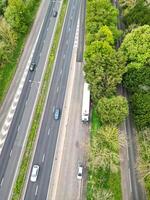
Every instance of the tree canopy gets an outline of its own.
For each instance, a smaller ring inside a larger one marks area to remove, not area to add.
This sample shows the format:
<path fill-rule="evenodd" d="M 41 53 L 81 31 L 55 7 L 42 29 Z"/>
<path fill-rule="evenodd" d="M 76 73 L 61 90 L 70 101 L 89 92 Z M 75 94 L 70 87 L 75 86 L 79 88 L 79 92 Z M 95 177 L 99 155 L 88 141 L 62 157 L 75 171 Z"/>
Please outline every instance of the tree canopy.
<path fill-rule="evenodd" d="M 136 125 L 138 129 L 143 129 L 147 127 L 150 127 L 150 94 L 148 93 L 144 93 L 140 92 L 138 93 L 134 93 L 136 94 L 132 95 L 131 99 L 132 107 L 132 111 Z"/>
<path fill-rule="evenodd" d="M 26 3 L 22 0 L 9 0 L 8 5 L 4 14 L 6 19 L 12 28 L 18 33 L 25 33 L 27 31 L 28 25 L 30 21 L 30 16 L 29 11 L 26 5 Z"/>
<path fill-rule="evenodd" d="M 121 52 L 116 52 L 116 50 L 111 46 L 110 46 L 108 42 L 104 41 L 104 42 L 100 41 L 96 41 L 91 44 L 91 45 L 87 47 L 85 53 L 85 57 L 86 63 L 84 67 L 86 81 L 90 84 L 90 88 L 92 96 L 93 101 L 98 101 L 100 97 L 106 96 L 110 96 L 115 93 L 116 88 L 117 84 L 121 82 L 123 73 L 127 72 L 126 71 L 124 64 L 124 58 Z"/>
<path fill-rule="evenodd" d="M 93 34 L 93 37 L 95 37 L 94 34 L 96 34 L 101 27 L 105 25 L 109 27 L 109 28 L 112 32 L 115 39 L 119 38 L 118 37 L 121 33 L 117 28 L 117 21 L 118 11 L 112 4 L 109 0 L 104 0 L 98 1 L 92 0 L 87 2 L 87 13 L 86 24 L 86 28 L 88 33 Z"/>
<path fill-rule="evenodd" d="M 124 97 L 120 96 L 113 96 L 115 97 L 107 98 L 105 97 L 100 99 L 97 105 L 97 112 L 99 116 L 100 120 L 104 125 L 107 124 L 118 125 L 127 117 L 128 113 L 128 106 L 127 101 Z"/>
<path fill-rule="evenodd" d="M 124 39 L 120 49 L 125 56 L 126 58 L 126 64 L 128 68 L 139 68 L 150 63 L 150 27 L 149 25 L 145 25 L 132 30 L 132 32 L 127 34 Z"/>

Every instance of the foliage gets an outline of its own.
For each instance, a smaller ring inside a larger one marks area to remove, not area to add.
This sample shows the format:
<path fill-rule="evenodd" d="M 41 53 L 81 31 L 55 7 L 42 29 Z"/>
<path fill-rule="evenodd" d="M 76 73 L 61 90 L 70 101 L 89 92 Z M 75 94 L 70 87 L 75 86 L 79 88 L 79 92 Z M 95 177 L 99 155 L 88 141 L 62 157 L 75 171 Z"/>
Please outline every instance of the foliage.
<path fill-rule="evenodd" d="M 99 127 L 96 132 L 95 128 L 95 125 L 92 124 L 92 136 L 90 149 L 88 165 L 88 180 L 87 199 L 90 200 L 97 200 L 102 199 L 106 200 L 111 199 L 120 200 L 121 198 L 120 178 L 119 167 L 119 152 L 118 129 L 112 126 L 108 126 L 100 128 Z M 94 135 L 93 136 L 93 131 L 94 131 Z"/>
<path fill-rule="evenodd" d="M 104 42 L 100 41 L 96 41 L 86 48 L 85 53 L 85 57 L 86 63 L 84 67 L 86 81 L 90 84 L 90 89 L 92 98 L 94 101 L 98 101 L 100 97 L 113 95 L 115 93 L 117 84 L 121 82 L 122 78 L 122 74 L 125 73 L 126 70 L 124 66 L 124 58 L 121 53 L 122 52 L 116 52 L 106 41 Z"/>
<path fill-rule="evenodd" d="M 146 129 L 142 131 L 141 130 L 138 134 L 139 138 L 139 154 L 138 163 L 138 167 L 140 174 L 141 179 L 143 179 L 145 184 L 145 187 L 147 195 L 147 199 L 150 199 L 150 161 L 149 163 L 150 159 L 150 129 Z"/>
<path fill-rule="evenodd" d="M 2 67 L 5 63 L 9 61 L 9 56 L 11 52 L 12 54 L 12 52 L 16 46 L 17 37 L 16 33 L 12 30 L 8 23 L 6 22 L 4 18 L 1 18 L 0 21 L 0 67 Z"/>
<path fill-rule="evenodd" d="M 143 91 L 147 92 L 150 91 L 150 66 L 147 65 L 147 66 L 142 67 L 138 69 L 134 69 L 134 68 L 129 69 L 127 73 L 125 74 L 124 79 L 124 85 L 128 90 L 129 91 L 132 93 L 137 92 L 145 92 Z"/>
<path fill-rule="evenodd" d="M 118 171 L 119 163 L 119 158 L 118 151 L 119 153 L 118 135 L 118 129 L 112 126 L 105 126 L 107 127 L 103 127 L 97 130 L 97 134 L 92 138 L 92 142 L 90 154 L 90 160 L 92 164 L 92 168 L 101 168 L 105 170 L 109 169 L 113 172 L 117 172 Z"/>
<path fill-rule="evenodd" d="M 136 94 L 132 95 L 131 99 L 132 111 L 135 122 L 138 129 L 142 129 L 148 127 L 150 127 L 150 119 L 149 121 L 150 117 L 150 94 L 148 93 L 144 93 L 140 92 L 138 93 L 134 93 Z"/>
<path fill-rule="evenodd" d="M 107 98 L 105 97 L 100 99 L 97 106 L 97 110 L 100 120 L 103 124 L 107 124 L 118 125 L 122 122 L 127 115 L 128 113 L 128 106 L 127 101 L 124 97 L 120 96 L 113 96 L 115 97 Z"/>
<path fill-rule="evenodd" d="M 113 6 L 109 0 L 104 0 L 98 1 L 92 0 L 87 2 L 87 11 L 86 26 L 87 32 L 93 35 L 93 37 L 95 37 L 94 34 L 96 34 L 100 28 L 101 27 L 105 25 L 107 25 L 112 32 L 115 39 L 115 40 L 120 36 L 120 32 L 117 28 L 117 22 L 118 10 Z"/>
<path fill-rule="evenodd" d="M 17 33 L 25 33 L 27 31 L 28 27 L 28 26 L 30 23 L 30 15 L 27 5 L 26 7 L 26 3 L 22 0 L 9 0 L 8 5 L 4 14 L 5 17 L 7 21 L 11 26 Z"/>
<path fill-rule="evenodd" d="M 147 2 L 149 1 L 141 0 L 137 0 L 135 5 L 131 7 L 125 16 L 124 20 L 127 27 L 132 24 L 136 24 L 141 25 L 141 26 L 146 24 L 150 25 L 150 3 Z"/>
<path fill-rule="evenodd" d="M 137 69 L 146 65 L 150 63 L 150 26 L 148 25 L 144 25 L 146 26 L 142 26 L 135 29 L 130 33 L 126 35 L 120 49 L 125 56 L 126 58 L 126 64 L 128 68 L 135 68 Z"/>

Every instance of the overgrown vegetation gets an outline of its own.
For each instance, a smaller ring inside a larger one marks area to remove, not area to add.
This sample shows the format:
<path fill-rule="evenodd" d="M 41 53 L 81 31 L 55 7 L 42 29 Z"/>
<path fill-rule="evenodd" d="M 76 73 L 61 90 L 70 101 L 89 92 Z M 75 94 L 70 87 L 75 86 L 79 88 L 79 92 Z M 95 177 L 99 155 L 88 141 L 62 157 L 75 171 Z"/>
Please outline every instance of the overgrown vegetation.
<path fill-rule="evenodd" d="M 28 168 L 29 170 L 29 166 L 31 159 L 33 150 L 35 143 L 35 139 L 38 131 L 42 113 L 44 106 L 45 101 L 47 94 L 49 82 L 51 78 L 51 74 L 53 65 L 60 36 L 64 19 L 64 18 L 66 11 L 68 0 L 64 0 L 63 3 L 60 16 L 58 22 L 52 47 L 50 54 L 49 63 L 46 70 L 44 77 L 43 83 L 42 84 L 41 93 L 39 97 L 35 112 L 33 121 L 32 126 L 30 131 L 25 149 L 25 150 L 17 179 L 14 187 L 12 200 L 20 200 L 24 186 L 27 174 Z"/>
<path fill-rule="evenodd" d="M 87 198 L 89 200 L 103 200 L 107 199 L 116 200 L 120 200 L 121 198 L 120 174 L 119 167 L 119 151 L 118 134 L 118 130 L 116 127 L 112 126 L 100 126 L 97 113 L 93 110 L 92 117 L 91 139 L 91 144 L 89 150 L 88 172 Z"/>

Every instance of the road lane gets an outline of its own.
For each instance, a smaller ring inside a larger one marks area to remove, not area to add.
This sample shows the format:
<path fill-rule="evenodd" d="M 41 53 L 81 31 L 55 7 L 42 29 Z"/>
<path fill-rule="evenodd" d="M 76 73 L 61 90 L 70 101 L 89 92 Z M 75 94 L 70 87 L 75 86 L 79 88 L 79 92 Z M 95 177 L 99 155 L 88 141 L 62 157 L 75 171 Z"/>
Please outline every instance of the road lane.
<path fill-rule="evenodd" d="M 36 74 L 29 72 L 27 81 L 26 82 L 27 88 L 26 89 L 24 85 L 24 92 L 23 92 L 21 97 L 24 101 L 24 105 L 23 106 L 21 101 L 19 101 L 20 106 L 20 110 L 19 108 L 17 108 L 19 113 L 23 110 L 22 117 L 17 114 L 16 115 L 17 123 L 13 122 L 14 127 L 12 127 L 10 136 L 9 140 L 7 139 L 8 143 L 6 143 L 5 149 L 1 152 L 3 152 L 0 157 L 1 162 L 0 163 L 1 168 L 0 172 L 1 176 L 1 181 L 3 178 L 3 183 L 0 188 L 0 196 L 3 200 L 7 199 L 10 194 L 12 188 L 12 184 L 16 176 L 18 167 L 19 167 L 18 160 L 22 159 L 21 158 L 22 149 L 25 144 L 26 133 L 28 132 L 31 121 L 31 118 L 33 115 L 35 105 L 35 101 L 37 98 L 39 89 L 39 85 L 40 81 L 43 76 L 43 69 L 48 60 L 48 56 L 47 55 L 50 49 L 50 47 L 52 43 L 52 41 L 54 30 L 56 20 L 57 19 L 52 17 L 52 11 L 55 5 L 55 9 L 59 10 L 60 5 L 59 1 L 56 6 L 54 2 L 52 3 L 53 7 L 49 7 L 50 11 L 50 13 L 48 19 L 48 21 L 50 16 L 50 22 L 47 34 L 45 39 L 46 42 L 42 44 L 44 44 L 43 48 L 41 50 L 41 56 L 40 60 L 38 60 L 38 64 L 35 73 Z M 9 157 L 11 150 L 12 152 L 11 157 Z M 30 94 L 27 93 L 27 89 L 28 87 L 29 93 Z M 38 59 L 38 55 L 37 54 L 37 59 Z M 28 95 L 28 98 L 24 98 L 27 97 Z M 39 42 L 42 43 L 42 41 Z M 17 128 L 20 127 L 19 129 Z M 15 142 L 14 144 L 12 143 Z"/>
<path fill-rule="evenodd" d="M 55 121 L 53 115 L 53 108 L 58 107 L 62 109 L 65 93 L 68 76 L 69 69 L 72 51 L 74 40 L 75 33 L 79 10 L 80 2 L 79 0 L 70 0 L 66 18 L 64 26 L 61 40 L 57 57 L 56 62 L 55 69 L 47 102 L 40 131 L 40 134 L 35 154 L 33 161 L 33 164 L 40 164 L 40 173 L 37 182 L 39 186 L 38 191 L 36 198 L 38 200 L 46 200 L 50 176 L 55 148 L 57 137 L 60 121 Z M 30 199 L 30 200 L 34 199 L 34 189 L 35 191 L 34 184 L 28 181 L 27 189 L 25 197 L 26 200 Z M 45 158 L 42 164 L 42 156 L 45 152 Z M 58 94 L 56 91 L 59 83 L 59 89 Z M 50 135 L 46 134 L 50 131 Z M 65 43 L 68 39 L 68 44 Z M 62 69 L 61 75 L 60 77 L 60 72 Z M 72 20 L 70 19 L 72 15 Z M 65 57 L 62 55 L 66 55 Z"/>

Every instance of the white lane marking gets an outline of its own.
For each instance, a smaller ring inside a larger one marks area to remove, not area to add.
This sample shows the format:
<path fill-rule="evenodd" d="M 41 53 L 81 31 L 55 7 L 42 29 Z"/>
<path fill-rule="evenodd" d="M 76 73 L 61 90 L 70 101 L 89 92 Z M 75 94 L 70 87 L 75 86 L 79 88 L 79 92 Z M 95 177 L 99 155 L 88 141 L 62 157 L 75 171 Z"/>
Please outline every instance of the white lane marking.
<path fill-rule="evenodd" d="M 67 39 L 66 44 L 68 47 L 68 41 Z"/>
<path fill-rule="evenodd" d="M 59 90 L 59 87 L 57 87 L 57 94 Z"/>
<path fill-rule="evenodd" d="M 10 158 L 12 153 L 12 148 L 10 152 Z"/>
<path fill-rule="evenodd" d="M 61 68 L 60 75 L 62 74 L 62 70 Z"/>
<path fill-rule="evenodd" d="M 2 178 L 1 182 L 1 186 L 2 186 L 4 178 Z"/>
<path fill-rule="evenodd" d="M 20 128 L 20 127 L 19 125 L 18 128 L 18 132 Z"/>
<path fill-rule="evenodd" d="M 64 60 L 66 55 L 64 53 L 63 58 Z"/>
<path fill-rule="evenodd" d="M 71 29 L 70 26 L 68 31 L 69 33 Z"/>
<path fill-rule="evenodd" d="M 49 136 L 50 133 L 50 129 L 49 127 L 48 134 Z"/>
<path fill-rule="evenodd" d="M 43 163 L 45 159 L 45 154 L 43 154 L 42 161 Z"/>
<path fill-rule="evenodd" d="M 128 173 L 130 186 L 130 192 L 132 192 L 131 180 L 131 176 L 130 169 L 128 169 Z"/>
<path fill-rule="evenodd" d="M 28 102 L 28 98 L 26 101 L 26 106 Z"/>
<path fill-rule="evenodd" d="M 35 192 L 35 197 L 37 194 L 38 190 L 38 186 L 37 184 Z"/>
<path fill-rule="evenodd" d="M 53 108 L 53 113 L 55 110 L 55 105 Z"/>

